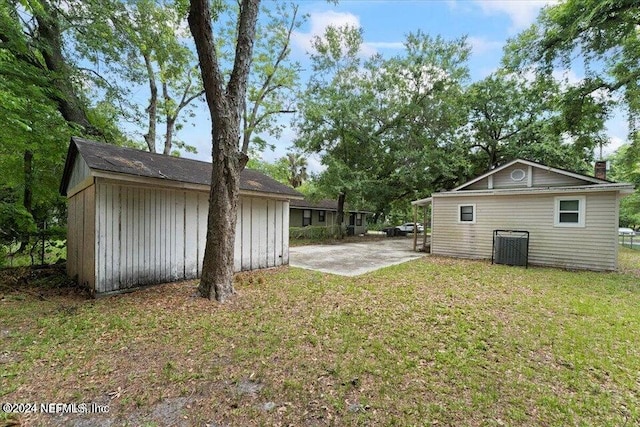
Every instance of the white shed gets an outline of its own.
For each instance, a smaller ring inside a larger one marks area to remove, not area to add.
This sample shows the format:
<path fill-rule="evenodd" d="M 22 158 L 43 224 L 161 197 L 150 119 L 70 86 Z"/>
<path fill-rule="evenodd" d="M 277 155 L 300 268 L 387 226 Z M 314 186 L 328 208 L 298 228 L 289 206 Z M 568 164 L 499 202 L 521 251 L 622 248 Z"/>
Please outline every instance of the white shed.
<path fill-rule="evenodd" d="M 96 295 L 115 293 L 143 286 L 200 277 L 205 246 L 211 169 L 211 163 L 162 155 L 85 140 L 73 137 L 69 148 L 60 190 L 68 199 L 67 274 Z M 241 174 L 240 193 L 234 258 L 236 271 L 266 268 L 289 264 L 289 200 L 303 198 L 300 193 L 256 171 L 246 169 Z"/>
<path fill-rule="evenodd" d="M 469 258 L 492 258 L 494 230 L 521 230 L 529 232 L 529 244 L 528 259 L 531 264 L 575 269 L 612 270 L 617 269 L 619 203 L 620 197 L 633 192 L 633 185 L 613 182 L 556 168 L 525 160 L 517 159 L 497 168 L 450 191 L 434 193 L 431 197 L 411 202 L 415 206 L 431 206 L 431 254 Z"/>

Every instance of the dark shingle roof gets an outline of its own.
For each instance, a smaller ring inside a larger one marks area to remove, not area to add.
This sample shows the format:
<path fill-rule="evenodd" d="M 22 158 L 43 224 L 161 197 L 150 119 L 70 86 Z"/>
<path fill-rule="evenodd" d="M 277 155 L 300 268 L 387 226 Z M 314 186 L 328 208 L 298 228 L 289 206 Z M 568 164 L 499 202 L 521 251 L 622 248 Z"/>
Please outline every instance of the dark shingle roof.
<path fill-rule="evenodd" d="M 337 207 L 338 205 L 336 200 L 328 199 L 324 199 L 314 202 L 304 199 L 306 200 L 290 200 L 290 208 L 307 209 L 337 211 Z M 354 210 L 350 209 L 346 203 L 344 208 L 346 212 L 369 213 L 369 211 L 363 210 Z"/>
<path fill-rule="evenodd" d="M 315 209 L 326 210 L 330 210 L 337 211 L 337 200 L 325 199 L 316 202 L 312 202 L 306 199 L 304 200 L 292 200 L 290 203 L 290 207 L 299 208 Z"/>
<path fill-rule="evenodd" d="M 62 194 L 66 194 L 66 188 L 68 184 L 76 155 L 79 153 L 91 169 L 96 170 L 144 177 L 155 178 L 194 184 L 210 185 L 211 175 L 211 163 L 196 160 L 158 154 L 134 149 L 121 147 L 73 137 L 69 148 L 60 190 Z M 241 172 L 240 181 L 240 189 L 246 191 L 252 191 L 277 194 L 289 197 L 300 198 L 301 194 L 295 190 L 257 171 L 245 169 Z"/>

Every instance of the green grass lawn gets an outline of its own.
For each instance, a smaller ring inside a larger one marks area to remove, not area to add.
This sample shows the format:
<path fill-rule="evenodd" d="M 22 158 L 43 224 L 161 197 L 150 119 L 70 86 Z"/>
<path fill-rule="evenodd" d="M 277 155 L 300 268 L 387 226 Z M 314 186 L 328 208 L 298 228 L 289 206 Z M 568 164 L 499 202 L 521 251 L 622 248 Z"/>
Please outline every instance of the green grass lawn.
<path fill-rule="evenodd" d="M 97 402 L 110 405 L 108 415 L 78 415 L 62 418 L 56 415 L 34 414 L 15 417 L 25 425 L 57 425 L 90 420 L 92 425 L 114 421 L 113 425 L 268 425 L 318 426 L 323 425 L 448 425 L 455 426 L 540 425 L 629 426 L 640 424 L 640 251 L 620 249 L 621 273 L 572 272 L 555 269 L 493 266 L 489 263 L 429 257 L 351 279 L 292 268 L 239 275 L 236 298 L 223 306 L 194 297 L 195 282 L 172 284 L 99 300 L 88 300 L 72 292 L 33 285 L 25 293 L 3 287 L 0 304 L 0 402 Z"/>

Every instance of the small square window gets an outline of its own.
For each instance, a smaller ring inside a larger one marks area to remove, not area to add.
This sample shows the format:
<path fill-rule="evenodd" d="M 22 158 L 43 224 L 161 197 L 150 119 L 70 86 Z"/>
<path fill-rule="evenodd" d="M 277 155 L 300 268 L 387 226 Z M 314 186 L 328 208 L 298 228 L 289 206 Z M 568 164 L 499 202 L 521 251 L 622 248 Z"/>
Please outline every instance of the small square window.
<path fill-rule="evenodd" d="M 576 197 L 555 197 L 554 222 L 554 226 L 559 227 L 585 227 L 585 196 L 578 196 Z"/>
<path fill-rule="evenodd" d="M 321 222 L 325 222 L 326 212 L 327 211 L 322 210 L 320 211 L 318 211 L 318 221 Z"/>
<path fill-rule="evenodd" d="M 305 226 L 311 225 L 312 222 L 311 217 L 311 210 L 303 210 L 303 219 L 302 224 L 303 228 Z"/>
<path fill-rule="evenodd" d="M 475 223 L 475 203 L 470 205 L 458 205 L 458 223 Z"/>

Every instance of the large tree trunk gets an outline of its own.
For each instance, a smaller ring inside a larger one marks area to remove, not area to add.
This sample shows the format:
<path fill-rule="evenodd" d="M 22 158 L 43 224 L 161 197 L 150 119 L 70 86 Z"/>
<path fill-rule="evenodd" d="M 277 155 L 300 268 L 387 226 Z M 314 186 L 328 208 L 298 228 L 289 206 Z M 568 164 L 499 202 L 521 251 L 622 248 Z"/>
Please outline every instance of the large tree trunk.
<path fill-rule="evenodd" d="M 33 153 L 29 150 L 25 150 L 23 158 L 24 185 L 23 200 L 23 205 L 25 209 L 29 214 L 33 214 Z M 20 246 L 17 252 L 22 253 L 29 243 L 29 238 L 25 236 L 20 243 Z"/>
<path fill-rule="evenodd" d="M 223 302 L 234 293 L 233 283 L 234 251 L 240 173 L 246 164 L 248 157 L 238 149 L 240 130 L 240 117 L 243 110 L 259 5 L 259 0 L 241 0 L 238 27 L 238 35 L 233 70 L 225 89 L 224 78 L 219 66 L 211 22 L 211 10 L 208 0 L 191 0 L 188 21 L 198 54 L 206 98 L 212 121 L 212 169 L 207 234 L 202 274 L 199 290 L 201 296 Z"/>
<path fill-rule="evenodd" d="M 344 235 L 342 226 L 344 222 L 344 206 L 345 202 L 346 194 L 345 192 L 341 192 L 338 197 L 338 203 L 337 210 L 338 208 L 337 214 L 337 218 L 339 226 L 338 239 L 342 239 Z"/>
<path fill-rule="evenodd" d="M 55 90 L 51 92 L 58 105 L 58 109 L 65 120 L 81 126 L 85 132 L 96 135 L 100 133 L 91 125 L 84 109 L 84 105 L 77 95 L 71 81 L 69 68 L 62 53 L 62 35 L 56 10 L 46 1 L 42 1 L 42 10 L 36 10 L 35 16 L 38 24 L 39 39 L 43 42 L 44 46 L 40 51 L 47 67 L 52 73 L 52 84 Z"/>
<path fill-rule="evenodd" d="M 237 144 L 239 133 L 232 125 L 227 126 L 219 126 L 212 132 L 212 139 L 214 143 L 211 184 L 209 203 L 207 234 L 201 281 L 199 287 L 200 294 L 204 297 L 217 300 L 223 302 L 234 293 L 233 283 L 234 265 L 234 251 L 237 216 L 237 207 L 239 195 L 239 181 L 240 173 L 246 163 L 239 160 L 237 156 L 227 154 L 231 149 L 229 143 Z"/>
<path fill-rule="evenodd" d="M 24 162 L 23 164 L 24 170 L 24 178 L 25 186 L 24 184 L 23 205 L 28 213 L 33 214 L 33 208 L 32 204 L 33 196 L 33 153 L 29 150 L 25 150 L 23 158 Z"/>

